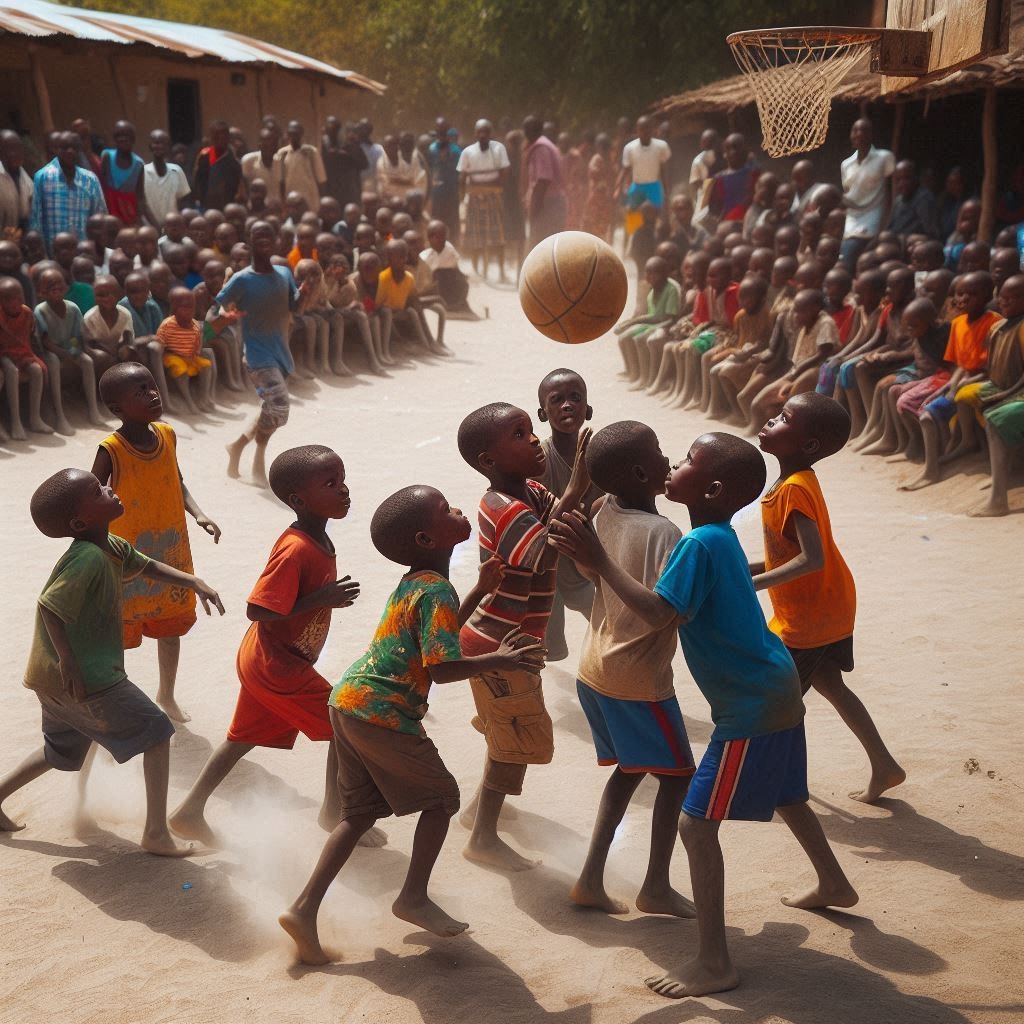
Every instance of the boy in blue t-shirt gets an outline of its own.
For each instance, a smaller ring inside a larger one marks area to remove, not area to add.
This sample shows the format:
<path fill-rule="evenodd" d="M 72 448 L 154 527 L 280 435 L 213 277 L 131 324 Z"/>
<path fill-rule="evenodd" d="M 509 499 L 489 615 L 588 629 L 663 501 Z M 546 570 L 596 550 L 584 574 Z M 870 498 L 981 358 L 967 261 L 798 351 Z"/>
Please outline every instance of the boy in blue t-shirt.
<path fill-rule="evenodd" d="M 672 469 L 666 485 L 666 497 L 687 506 L 693 528 L 675 547 L 653 591 L 642 585 L 608 557 L 592 529 L 578 512 L 568 513 L 551 527 L 557 549 L 574 558 L 583 570 L 597 574 L 631 610 L 656 628 L 675 619 L 688 668 L 710 705 L 715 729 L 684 801 L 680 832 L 688 857 L 699 929 L 698 955 L 674 969 L 647 982 L 654 991 L 673 999 L 733 989 L 740 981 L 727 949 L 724 916 L 724 872 L 718 832 L 722 819 L 770 821 L 776 809 L 811 860 L 818 877 L 816 886 L 801 896 L 784 898 L 785 905 L 804 909 L 853 906 L 859 899 L 835 858 L 818 821 L 807 804 L 806 757 L 800 684 L 795 665 L 781 641 L 768 628 L 754 590 L 747 560 L 730 523 L 732 515 L 759 497 L 767 476 L 763 457 L 751 444 L 733 435 L 712 432 L 696 439 L 683 462 Z"/>

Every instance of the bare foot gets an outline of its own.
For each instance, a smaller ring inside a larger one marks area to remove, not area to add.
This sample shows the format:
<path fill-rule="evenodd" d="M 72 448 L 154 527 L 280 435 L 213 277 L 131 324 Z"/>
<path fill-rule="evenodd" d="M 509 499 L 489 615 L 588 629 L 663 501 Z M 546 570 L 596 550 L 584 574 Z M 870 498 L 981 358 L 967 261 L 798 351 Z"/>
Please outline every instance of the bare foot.
<path fill-rule="evenodd" d="M 56 432 L 63 436 L 72 436 L 75 434 L 75 430 L 66 419 L 60 419 L 56 426 Z"/>
<path fill-rule="evenodd" d="M 901 784 L 906 780 L 906 772 L 895 762 L 892 767 L 881 773 L 873 773 L 868 785 L 864 790 L 850 793 L 849 797 L 854 800 L 866 803 L 874 803 L 884 792 Z"/>
<path fill-rule="evenodd" d="M 247 442 L 246 438 L 242 437 L 225 447 L 229 457 L 227 472 L 228 476 L 233 479 L 238 479 L 240 476 L 240 459 Z"/>
<path fill-rule="evenodd" d="M 739 974 L 728 960 L 721 964 L 711 965 L 694 959 L 673 970 L 661 975 L 646 979 L 646 985 L 658 994 L 668 998 L 678 999 L 688 997 L 694 997 L 732 990 L 739 984 Z"/>
<path fill-rule="evenodd" d="M 681 894 L 670 887 L 661 892 L 641 890 L 636 899 L 636 906 L 639 911 L 649 914 L 657 914 L 673 916 L 688 919 L 696 918 L 696 911 L 693 903 Z"/>
<path fill-rule="evenodd" d="M 9 436 L 9 440 L 18 441 L 27 441 L 27 434 L 23 427 L 19 424 L 13 426 Z"/>
<path fill-rule="evenodd" d="M 221 845 L 216 833 L 212 830 L 202 815 L 195 816 L 188 813 L 179 808 L 168 817 L 168 825 L 173 832 L 185 839 L 196 840 L 211 848 L 217 848 Z"/>
<path fill-rule="evenodd" d="M 193 855 L 195 851 L 192 843 L 182 846 L 175 842 L 169 832 L 165 831 L 161 834 L 143 837 L 140 843 L 141 848 L 151 854 L 158 856 L 179 858 Z"/>
<path fill-rule="evenodd" d="M 358 846 L 366 848 L 381 848 L 387 845 L 388 841 L 387 834 L 380 828 L 374 826 L 362 835 L 357 843 Z"/>
<path fill-rule="evenodd" d="M 921 475 L 911 481 L 899 485 L 898 489 L 902 491 L 915 491 L 931 485 L 939 480 L 926 475 Z"/>
<path fill-rule="evenodd" d="M 317 966 L 326 965 L 336 958 L 329 956 L 320 945 L 315 919 L 311 921 L 295 910 L 291 909 L 279 915 L 278 922 L 296 944 L 300 961 L 308 965 Z"/>
<path fill-rule="evenodd" d="M 993 500 L 984 505 L 977 506 L 969 510 L 968 515 L 975 518 L 996 517 L 1001 517 L 1009 514 L 1009 506 L 1005 498 L 1002 502 Z"/>
<path fill-rule="evenodd" d="M 459 934 L 468 928 L 468 923 L 455 920 L 429 899 L 421 903 L 411 903 L 403 901 L 401 897 L 393 903 L 392 910 L 395 916 L 442 937 L 451 937 Z"/>
<path fill-rule="evenodd" d="M 884 461 L 888 464 L 896 464 L 909 461 L 906 451 L 901 451 L 888 456 Z"/>
<path fill-rule="evenodd" d="M 783 897 L 781 901 L 784 905 L 799 909 L 820 909 L 830 907 L 848 908 L 854 906 L 859 901 L 859 896 L 848 882 L 831 886 L 824 886 L 820 884 L 807 892 L 798 896 Z"/>
<path fill-rule="evenodd" d="M 269 489 L 269 482 L 265 474 L 254 470 L 251 477 L 251 485 L 264 489 Z"/>
<path fill-rule="evenodd" d="M 182 724 L 191 721 L 191 716 L 182 709 L 180 707 L 173 697 L 165 699 L 157 698 L 156 702 L 172 721 Z"/>
<path fill-rule="evenodd" d="M 581 881 L 577 881 L 570 891 L 569 896 L 573 903 L 580 907 L 599 910 L 612 915 L 627 914 L 631 908 L 624 902 L 610 897 L 603 888 L 593 889 L 584 885 Z"/>
<path fill-rule="evenodd" d="M 5 814 L 3 811 L 0 811 L 0 831 L 5 832 L 14 832 L 22 830 L 26 827 L 25 824 L 16 822 Z"/>
<path fill-rule="evenodd" d="M 33 418 L 30 422 L 30 430 L 37 433 L 51 434 L 54 432 L 54 428 L 40 418 Z"/>
<path fill-rule="evenodd" d="M 209 414 L 216 412 L 216 406 L 214 402 L 210 401 L 200 401 L 197 406 L 201 412 Z"/>
<path fill-rule="evenodd" d="M 881 456 L 894 454 L 895 449 L 895 445 L 884 440 L 884 438 L 860 449 L 860 454 L 865 455 L 879 455 Z"/>
<path fill-rule="evenodd" d="M 353 371 L 344 363 L 336 363 L 330 370 L 337 376 L 349 377 L 354 375 Z M 323 374 L 326 375 L 326 367 Z"/>
<path fill-rule="evenodd" d="M 496 836 L 485 841 L 477 840 L 472 838 L 463 850 L 463 856 L 468 860 L 505 870 L 518 872 L 531 869 L 539 865 L 540 861 L 527 859 L 516 852 L 502 840 Z"/>

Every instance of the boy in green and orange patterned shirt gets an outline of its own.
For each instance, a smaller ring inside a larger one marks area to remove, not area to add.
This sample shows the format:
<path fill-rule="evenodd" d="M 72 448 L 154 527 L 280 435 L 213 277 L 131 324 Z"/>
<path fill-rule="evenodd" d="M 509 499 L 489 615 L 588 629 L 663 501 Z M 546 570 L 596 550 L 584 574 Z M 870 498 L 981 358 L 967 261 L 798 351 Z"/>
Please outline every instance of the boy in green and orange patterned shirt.
<path fill-rule="evenodd" d="M 459 787 L 421 725 L 431 684 L 464 680 L 484 672 L 539 671 L 545 654 L 539 641 L 513 628 L 494 652 L 463 658 L 458 632 L 481 598 L 497 588 L 502 570 L 496 558 L 483 564 L 479 581 L 461 605 L 448 576 L 452 549 L 471 535 L 469 520 L 433 487 L 409 486 L 386 499 L 374 514 L 370 529 L 373 545 L 388 559 L 410 567 L 391 596 L 367 652 L 348 669 L 331 693 L 329 708 L 337 755 L 340 823 L 333 831 L 303 892 L 278 921 L 297 944 L 300 959 L 307 964 L 325 964 L 332 959 L 320 946 L 316 919 L 324 895 L 362 836 L 383 816 L 420 813 L 406 881 L 392 908 L 396 916 L 441 936 L 459 935 L 468 925 L 453 919 L 427 897 L 429 878 L 460 800 Z"/>

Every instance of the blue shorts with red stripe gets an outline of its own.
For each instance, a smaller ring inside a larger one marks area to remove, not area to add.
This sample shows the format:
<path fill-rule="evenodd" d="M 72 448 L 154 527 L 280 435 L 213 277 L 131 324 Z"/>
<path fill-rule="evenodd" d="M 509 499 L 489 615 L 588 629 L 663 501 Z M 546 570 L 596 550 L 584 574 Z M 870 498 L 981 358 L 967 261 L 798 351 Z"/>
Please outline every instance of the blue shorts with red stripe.
<path fill-rule="evenodd" d="M 592 733 L 599 765 L 617 765 L 622 772 L 685 776 L 693 775 L 695 764 L 678 701 L 674 696 L 658 702 L 619 699 L 599 693 L 581 680 L 577 680 L 577 693 Z"/>
<path fill-rule="evenodd" d="M 750 738 L 710 742 L 691 783 L 682 810 L 691 817 L 720 821 L 729 820 L 769 821 L 778 807 L 804 802 L 808 799 L 806 768 L 807 759 L 804 726 L 802 722 L 796 727 Z"/>

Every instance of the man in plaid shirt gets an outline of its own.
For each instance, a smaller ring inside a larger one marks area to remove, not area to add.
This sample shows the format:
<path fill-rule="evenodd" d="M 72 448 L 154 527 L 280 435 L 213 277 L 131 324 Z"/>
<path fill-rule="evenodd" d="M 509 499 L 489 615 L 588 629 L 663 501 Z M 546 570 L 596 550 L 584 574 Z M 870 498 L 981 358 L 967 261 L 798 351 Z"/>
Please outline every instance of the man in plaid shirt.
<path fill-rule="evenodd" d="M 86 224 L 91 214 L 108 212 L 99 180 L 94 173 L 78 166 L 80 140 L 73 132 L 61 132 L 57 142 L 57 156 L 34 175 L 34 193 L 29 228 L 41 232 L 49 254 L 54 237 L 61 232 L 74 232 L 80 240 L 86 238 Z"/>

